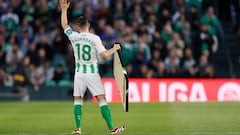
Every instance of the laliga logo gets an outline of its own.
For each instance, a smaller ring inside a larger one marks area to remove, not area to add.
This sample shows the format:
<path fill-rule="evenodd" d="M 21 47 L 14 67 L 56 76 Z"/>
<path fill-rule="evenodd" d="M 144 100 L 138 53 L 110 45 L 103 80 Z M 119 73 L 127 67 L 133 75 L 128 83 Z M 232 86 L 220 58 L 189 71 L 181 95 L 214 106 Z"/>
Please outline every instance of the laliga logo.
<path fill-rule="evenodd" d="M 218 101 L 240 101 L 240 85 L 237 83 L 231 82 L 227 82 L 229 83 L 225 83 L 219 88 L 218 93 Z"/>

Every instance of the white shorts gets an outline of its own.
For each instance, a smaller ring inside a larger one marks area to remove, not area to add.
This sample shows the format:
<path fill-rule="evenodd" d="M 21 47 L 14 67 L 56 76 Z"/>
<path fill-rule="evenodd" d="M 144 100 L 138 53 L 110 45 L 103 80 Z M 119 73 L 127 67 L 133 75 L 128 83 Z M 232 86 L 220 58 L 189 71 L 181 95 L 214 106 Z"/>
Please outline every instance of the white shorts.
<path fill-rule="evenodd" d="M 105 91 L 99 74 L 89 74 L 79 73 L 75 73 L 74 80 L 74 91 L 73 96 L 79 96 L 84 97 L 85 91 L 86 93 L 86 89 L 88 88 L 93 96 L 104 95 L 105 93 Z"/>

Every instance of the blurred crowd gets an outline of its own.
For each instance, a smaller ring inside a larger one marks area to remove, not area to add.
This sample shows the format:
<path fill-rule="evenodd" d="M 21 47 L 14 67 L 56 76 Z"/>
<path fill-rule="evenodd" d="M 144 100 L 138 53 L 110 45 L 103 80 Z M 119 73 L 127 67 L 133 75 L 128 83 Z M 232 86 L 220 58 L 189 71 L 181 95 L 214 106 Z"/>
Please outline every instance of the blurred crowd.
<path fill-rule="evenodd" d="M 71 26 L 75 29 L 74 21 L 78 16 L 83 15 L 87 17 L 91 23 L 91 32 L 95 33 L 100 36 L 106 48 L 111 48 L 114 42 L 120 42 L 122 45 L 121 57 L 123 58 L 123 63 L 130 77 L 154 78 L 175 77 L 198 77 L 211 78 L 215 77 L 215 71 L 211 60 L 214 59 L 214 54 L 217 50 L 223 34 L 220 20 L 216 13 L 220 14 L 222 19 L 228 19 L 229 15 L 224 12 L 220 12 L 222 9 L 217 0 L 71 0 L 71 6 L 68 12 L 69 22 Z M 40 85 L 67 85 L 71 83 L 74 72 L 74 59 L 72 49 L 68 40 L 60 26 L 60 9 L 57 0 L 0 0 L 0 85 L 11 86 L 24 86 L 31 83 L 35 90 L 38 90 Z M 104 78 L 112 75 L 112 59 L 103 59 L 99 58 L 100 73 Z"/>

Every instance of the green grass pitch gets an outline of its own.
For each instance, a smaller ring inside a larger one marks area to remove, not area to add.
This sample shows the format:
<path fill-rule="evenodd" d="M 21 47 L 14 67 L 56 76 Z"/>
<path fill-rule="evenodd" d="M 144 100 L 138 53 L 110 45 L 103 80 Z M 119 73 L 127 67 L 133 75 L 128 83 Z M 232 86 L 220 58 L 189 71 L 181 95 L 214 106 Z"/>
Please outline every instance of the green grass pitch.
<path fill-rule="evenodd" d="M 131 103 L 130 105 L 129 112 L 124 112 L 120 103 L 110 103 L 109 105 L 111 109 L 113 118 L 115 125 L 126 125 L 128 129 L 120 135 L 240 135 L 240 103 L 234 103 L 228 102 L 230 103 L 138 103 Z M 0 102 L 0 134 L 3 135 L 70 135 L 70 131 L 74 129 L 74 121 L 72 113 L 72 102 L 68 101 L 50 102 L 45 101 L 43 102 L 31 102 L 27 103 L 15 102 Z M 108 135 L 108 131 L 99 111 L 97 103 L 85 102 L 83 109 L 82 129 L 83 135 Z"/>

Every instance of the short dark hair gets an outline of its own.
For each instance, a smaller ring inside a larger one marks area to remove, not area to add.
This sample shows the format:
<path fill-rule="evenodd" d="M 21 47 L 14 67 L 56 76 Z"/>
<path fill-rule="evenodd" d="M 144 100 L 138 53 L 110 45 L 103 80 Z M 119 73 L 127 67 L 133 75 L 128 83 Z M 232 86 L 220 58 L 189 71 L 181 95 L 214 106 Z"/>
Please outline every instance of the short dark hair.
<path fill-rule="evenodd" d="M 88 21 L 86 17 L 82 16 L 81 16 L 77 18 L 76 23 L 79 27 L 83 27 L 87 25 Z"/>

